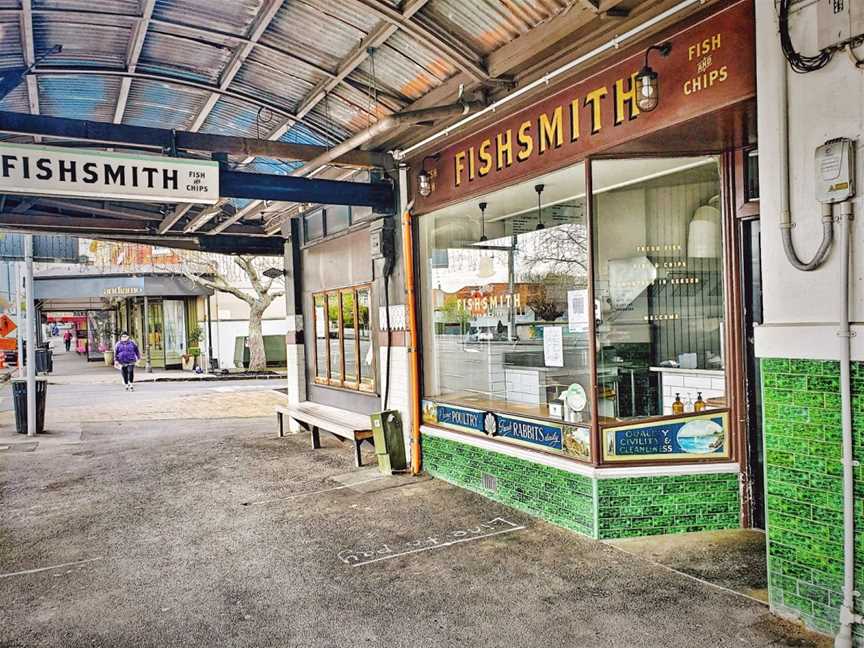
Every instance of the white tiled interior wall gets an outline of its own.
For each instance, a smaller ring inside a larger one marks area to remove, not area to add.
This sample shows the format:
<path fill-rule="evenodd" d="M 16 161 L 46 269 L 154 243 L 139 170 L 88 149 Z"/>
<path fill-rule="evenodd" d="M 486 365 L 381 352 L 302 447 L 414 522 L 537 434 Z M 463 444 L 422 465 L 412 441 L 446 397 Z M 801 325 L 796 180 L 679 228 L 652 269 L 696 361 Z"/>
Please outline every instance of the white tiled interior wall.
<path fill-rule="evenodd" d="M 402 420 L 404 444 L 406 452 L 406 459 L 410 461 L 411 416 L 410 411 L 410 386 L 408 356 L 408 349 L 403 346 L 389 347 L 391 353 L 390 380 L 390 386 L 388 408 L 398 410 Z M 384 346 L 379 349 L 379 374 L 381 378 L 380 392 L 383 406 L 383 401 L 386 388 L 387 360 L 388 347 Z"/>
<path fill-rule="evenodd" d="M 725 396 L 725 379 L 714 372 L 707 373 L 677 374 L 665 372 L 661 374 L 664 414 L 671 414 L 676 395 L 680 394 L 681 401 L 686 402 L 688 396 L 695 402 L 698 392 L 702 393 L 703 400 Z"/>

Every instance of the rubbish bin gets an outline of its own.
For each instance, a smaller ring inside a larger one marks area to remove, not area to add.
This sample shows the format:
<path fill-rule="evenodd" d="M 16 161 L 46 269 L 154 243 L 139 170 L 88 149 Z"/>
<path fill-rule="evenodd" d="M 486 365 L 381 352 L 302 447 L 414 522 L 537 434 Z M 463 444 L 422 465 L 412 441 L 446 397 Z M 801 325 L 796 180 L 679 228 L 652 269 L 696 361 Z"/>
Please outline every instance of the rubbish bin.
<path fill-rule="evenodd" d="M 27 411 L 27 378 L 17 378 L 12 380 L 12 386 L 16 424 L 16 429 L 19 434 L 27 434 L 28 430 Z M 36 430 L 38 434 L 44 431 L 45 408 L 48 382 L 46 377 L 36 377 L 36 419 L 37 423 Z"/>

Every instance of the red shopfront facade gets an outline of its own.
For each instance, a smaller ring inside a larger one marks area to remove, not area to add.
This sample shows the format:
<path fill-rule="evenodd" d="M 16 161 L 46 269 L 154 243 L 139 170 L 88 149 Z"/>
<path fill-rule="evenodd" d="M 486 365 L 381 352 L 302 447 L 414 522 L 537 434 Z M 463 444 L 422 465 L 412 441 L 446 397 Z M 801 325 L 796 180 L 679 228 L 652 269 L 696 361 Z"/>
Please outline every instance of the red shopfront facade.
<path fill-rule="evenodd" d="M 759 442 L 748 423 L 739 241 L 742 219 L 759 212 L 745 192 L 750 151 L 755 145 L 755 55 L 752 0 L 716 4 L 621 54 L 554 86 L 530 104 L 498 109 L 494 119 L 470 127 L 438 148 L 410 161 L 410 169 L 431 171 L 434 190 L 425 198 L 414 189 L 423 375 L 423 461 L 428 472 L 596 538 L 735 527 L 761 516 L 751 505 L 758 485 L 749 477 L 758 467 L 750 447 Z M 638 111 L 635 76 L 643 64 L 648 45 L 670 42 L 668 58 L 653 52 L 649 61 L 659 76 L 660 103 L 653 112 Z"/>

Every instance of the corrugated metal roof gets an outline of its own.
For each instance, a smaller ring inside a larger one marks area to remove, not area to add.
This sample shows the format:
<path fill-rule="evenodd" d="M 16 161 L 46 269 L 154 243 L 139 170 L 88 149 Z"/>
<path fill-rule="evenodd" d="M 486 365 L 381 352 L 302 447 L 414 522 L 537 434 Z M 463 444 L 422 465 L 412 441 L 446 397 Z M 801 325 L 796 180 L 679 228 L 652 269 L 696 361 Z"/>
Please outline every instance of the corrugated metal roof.
<path fill-rule="evenodd" d="M 159 32 L 149 32 L 145 40 L 138 66 L 139 70 L 152 72 L 214 84 L 217 83 L 220 74 L 231 57 L 232 51 L 228 47 L 175 36 Z"/>
<path fill-rule="evenodd" d="M 469 0 L 431 0 L 419 13 L 439 23 L 453 25 L 456 37 L 466 40 L 473 50 L 486 55 L 546 20 L 575 4 L 572 0 Z"/>
<path fill-rule="evenodd" d="M 190 127 L 193 120 L 209 96 L 207 92 L 154 81 L 138 79 L 134 81 L 131 86 L 123 121 L 128 124 L 161 128 L 168 124 L 184 129 Z"/>
<path fill-rule="evenodd" d="M 304 57 L 311 62 L 330 70 L 335 70 L 341 61 L 364 37 L 375 25 L 376 21 L 357 12 L 356 5 L 348 0 L 342 0 L 338 3 L 329 3 L 322 0 L 294 0 L 284 3 L 260 41 L 278 47 L 284 42 L 291 43 L 292 47 L 302 50 Z"/>
<path fill-rule="evenodd" d="M 58 44 L 63 46 L 63 51 L 50 57 L 51 66 L 80 67 L 102 66 L 121 68 L 125 66 L 130 29 L 116 24 L 109 24 L 93 19 L 86 21 L 74 20 L 70 17 L 56 19 L 53 15 L 33 15 L 33 25 L 34 43 L 37 53 L 44 52 Z"/>
<path fill-rule="evenodd" d="M 360 68 L 364 74 L 364 78 L 375 78 L 381 87 L 415 100 L 440 84 L 458 71 L 444 59 L 416 41 L 400 32 L 395 32 L 384 45 L 376 50 L 373 58 L 367 59 Z"/>
<path fill-rule="evenodd" d="M 136 15 L 140 13 L 139 0 L 32 0 L 33 11 L 49 9 L 67 11 L 74 11 Z M 13 2 L 16 6 L 21 3 Z"/>
<path fill-rule="evenodd" d="M 23 66 L 24 62 L 21 46 L 20 21 L 14 17 L 3 17 L 0 21 L 0 68 L 5 68 Z"/>
<path fill-rule="evenodd" d="M 117 97 L 121 80 L 116 77 L 108 77 L 93 75 L 60 75 L 56 76 L 40 75 L 38 81 L 40 107 L 44 113 L 55 116 L 100 121 L 112 121 Z"/>
<path fill-rule="evenodd" d="M 222 134 L 249 137 L 256 137 L 259 133 L 266 134 L 266 126 L 261 126 L 257 116 L 259 112 L 258 108 L 250 104 L 230 98 L 221 98 L 215 105 L 201 128 L 199 132 Z"/>
<path fill-rule="evenodd" d="M 171 22 L 191 24 L 199 27 L 241 35 L 245 35 L 262 5 L 262 0 L 157 0 L 153 13 L 153 17 Z"/>
<path fill-rule="evenodd" d="M 287 56 L 267 50 L 258 49 L 253 51 L 236 77 L 232 87 L 245 93 L 266 97 L 268 101 L 293 109 L 312 89 L 323 77 L 318 71 Z"/>

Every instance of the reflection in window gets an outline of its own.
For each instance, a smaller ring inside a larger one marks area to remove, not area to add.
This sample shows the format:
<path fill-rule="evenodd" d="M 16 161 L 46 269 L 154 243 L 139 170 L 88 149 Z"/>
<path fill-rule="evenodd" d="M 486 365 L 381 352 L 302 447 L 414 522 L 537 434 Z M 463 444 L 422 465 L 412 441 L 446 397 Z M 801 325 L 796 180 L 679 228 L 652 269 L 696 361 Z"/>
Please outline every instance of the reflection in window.
<path fill-rule="evenodd" d="M 474 408 L 586 423 L 591 419 L 590 409 L 588 263 L 588 242 L 584 189 L 584 166 L 577 166 L 546 177 L 539 209 L 533 181 L 463 204 L 420 217 L 424 320 L 431 324 L 425 328 L 425 397 Z"/>
<path fill-rule="evenodd" d="M 358 332 L 361 383 L 368 388 L 374 384 L 374 354 L 371 335 L 370 306 L 370 291 L 366 289 L 357 290 Z"/>
<path fill-rule="evenodd" d="M 319 379 L 326 379 L 328 374 L 328 369 L 329 363 L 328 358 L 327 335 L 327 316 L 326 295 L 315 295 L 314 302 L 315 350 L 316 356 L 315 369 L 315 376 Z"/>
<path fill-rule="evenodd" d="M 343 371 L 342 358 L 341 310 L 340 305 L 339 293 L 330 293 L 328 296 L 328 329 L 329 351 L 330 366 L 329 379 L 341 384 Z"/>
<path fill-rule="evenodd" d="M 601 424 L 636 418 L 691 412 L 725 405 L 723 345 L 724 319 L 722 221 L 720 207 L 720 184 L 716 160 L 712 158 L 596 161 L 592 164 L 594 195 L 594 291 L 599 307 L 597 329 L 598 410 Z"/>
<path fill-rule="evenodd" d="M 373 392 L 375 384 L 375 370 L 370 319 L 370 288 L 364 287 L 350 288 L 313 295 L 313 316 L 315 328 L 315 383 Z"/>

